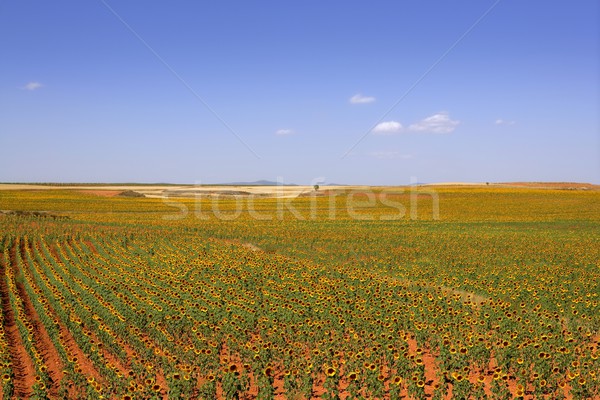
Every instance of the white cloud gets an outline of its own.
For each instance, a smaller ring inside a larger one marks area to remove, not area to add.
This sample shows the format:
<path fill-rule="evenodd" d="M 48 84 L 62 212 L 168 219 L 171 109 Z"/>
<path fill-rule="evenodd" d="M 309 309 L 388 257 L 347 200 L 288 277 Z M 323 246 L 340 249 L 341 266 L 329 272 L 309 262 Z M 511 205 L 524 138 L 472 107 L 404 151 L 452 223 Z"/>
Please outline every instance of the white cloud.
<path fill-rule="evenodd" d="M 23 89 L 31 91 L 37 90 L 43 86 L 44 85 L 38 82 L 30 82 L 21 88 Z"/>
<path fill-rule="evenodd" d="M 510 121 L 502 119 L 497 119 L 495 122 L 496 125 L 514 125 L 515 123 L 515 121 Z"/>
<path fill-rule="evenodd" d="M 353 96 L 349 99 L 349 102 L 353 104 L 362 104 L 371 103 L 375 101 L 375 97 L 365 96 L 364 96 L 359 93 Z"/>
<path fill-rule="evenodd" d="M 452 133 L 461 122 L 457 120 L 451 120 L 449 114 L 446 112 L 440 112 L 418 122 L 414 124 L 410 125 L 409 129 L 413 131 L 421 132 L 444 133 Z"/>
<path fill-rule="evenodd" d="M 367 154 L 370 156 L 379 159 L 411 159 L 413 155 L 407 154 L 403 154 L 397 151 L 377 151 Z"/>
<path fill-rule="evenodd" d="M 399 132 L 402 128 L 402 124 L 396 121 L 386 121 L 378 124 L 373 128 L 372 132 L 375 134 L 379 134 L 384 135 L 391 134 Z"/>
<path fill-rule="evenodd" d="M 279 136 L 283 136 L 290 135 L 294 133 L 293 130 L 289 129 L 280 129 L 276 131 L 275 134 Z"/>

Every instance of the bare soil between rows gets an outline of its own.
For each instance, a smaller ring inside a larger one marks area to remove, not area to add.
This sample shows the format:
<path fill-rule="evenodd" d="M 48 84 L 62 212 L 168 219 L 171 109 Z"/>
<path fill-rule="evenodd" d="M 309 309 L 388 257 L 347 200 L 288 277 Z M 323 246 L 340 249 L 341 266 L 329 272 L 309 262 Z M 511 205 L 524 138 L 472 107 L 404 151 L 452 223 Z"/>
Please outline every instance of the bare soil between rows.
<path fill-rule="evenodd" d="M 0 259 L 0 292 L 4 319 L 3 323 L 7 338 L 14 376 L 14 393 L 17 398 L 28 398 L 31 394 L 31 389 L 35 382 L 35 368 L 33 362 L 26 350 L 23 343 L 16 323 L 14 311 L 10 301 L 9 287 L 7 281 L 8 277 L 6 269 L 11 268 Z M 16 250 L 13 246 L 9 255 L 11 264 L 16 262 Z"/>

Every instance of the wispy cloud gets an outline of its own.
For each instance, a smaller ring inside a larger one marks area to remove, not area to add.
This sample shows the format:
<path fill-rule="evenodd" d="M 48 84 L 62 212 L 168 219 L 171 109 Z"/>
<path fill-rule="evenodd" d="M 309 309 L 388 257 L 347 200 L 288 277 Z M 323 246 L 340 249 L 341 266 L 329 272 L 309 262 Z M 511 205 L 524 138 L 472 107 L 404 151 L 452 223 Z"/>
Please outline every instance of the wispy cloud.
<path fill-rule="evenodd" d="M 353 104 L 362 104 L 371 103 L 375 101 L 377 99 L 374 97 L 368 96 L 364 96 L 360 93 L 353 96 L 349 99 L 349 102 Z"/>
<path fill-rule="evenodd" d="M 293 130 L 289 129 L 280 129 L 275 132 L 276 135 L 281 136 L 291 135 L 295 132 Z"/>
<path fill-rule="evenodd" d="M 515 123 L 515 121 L 501 119 L 497 119 L 494 123 L 496 124 L 494 125 L 514 125 Z"/>
<path fill-rule="evenodd" d="M 32 81 L 23 86 L 22 89 L 32 91 L 34 91 L 44 86 L 44 85 L 38 82 Z"/>
<path fill-rule="evenodd" d="M 461 122 L 457 120 L 452 120 L 447 112 L 439 112 L 420 121 L 416 123 L 409 126 L 410 131 L 422 132 L 443 133 L 452 133 Z"/>
<path fill-rule="evenodd" d="M 379 159 L 411 159 L 413 156 L 409 154 L 404 154 L 397 151 L 376 151 L 374 152 L 368 153 L 369 156 Z"/>
<path fill-rule="evenodd" d="M 373 134 L 383 135 L 387 135 L 397 133 L 402 130 L 402 123 L 395 121 L 386 121 L 378 124 L 372 130 Z"/>

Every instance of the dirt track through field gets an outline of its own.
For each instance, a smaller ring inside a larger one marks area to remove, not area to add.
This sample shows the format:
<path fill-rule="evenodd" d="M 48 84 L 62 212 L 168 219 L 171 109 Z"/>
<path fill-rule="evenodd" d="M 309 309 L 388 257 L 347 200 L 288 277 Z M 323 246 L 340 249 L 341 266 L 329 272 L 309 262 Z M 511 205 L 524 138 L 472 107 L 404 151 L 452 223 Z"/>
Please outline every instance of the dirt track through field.
<path fill-rule="evenodd" d="M 10 267 L 4 263 L 3 259 L 0 259 L 0 292 L 4 319 L 3 323 L 9 345 L 9 349 L 14 375 L 14 393 L 17 398 L 28 398 L 31 394 L 31 389 L 35 382 L 35 370 L 33 362 L 26 351 L 16 324 L 15 315 L 10 302 L 9 291 L 9 287 L 6 280 L 7 278 L 6 269 Z M 10 253 L 10 262 L 14 263 L 16 259 L 16 253 L 14 245 Z"/>

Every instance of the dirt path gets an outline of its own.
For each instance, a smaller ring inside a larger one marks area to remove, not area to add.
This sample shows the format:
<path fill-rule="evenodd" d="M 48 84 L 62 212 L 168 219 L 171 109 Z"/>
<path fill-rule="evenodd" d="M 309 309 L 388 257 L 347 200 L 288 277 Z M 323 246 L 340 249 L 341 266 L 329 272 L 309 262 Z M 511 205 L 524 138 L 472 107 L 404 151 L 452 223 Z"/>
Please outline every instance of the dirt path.
<path fill-rule="evenodd" d="M 7 281 L 6 268 L 8 267 L 0 258 L 0 292 L 4 319 L 3 324 L 9 346 L 9 352 L 11 357 L 12 367 L 14 374 L 14 393 L 17 398 L 28 398 L 31 394 L 31 389 L 35 382 L 35 368 L 33 362 L 25 349 L 19 332 L 16 323 L 14 312 L 10 303 L 9 288 Z M 11 263 L 15 261 L 16 254 L 13 247 L 10 255 Z"/>
<path fill-rule="evenodd" d="M 248 242 L 249 243 L 246 243 L 242 244 L 242 246 L 249 249 L 253 251 L 260 251 L 262 252 L 264 250 L 259 247 L 253 244 Z"/>

